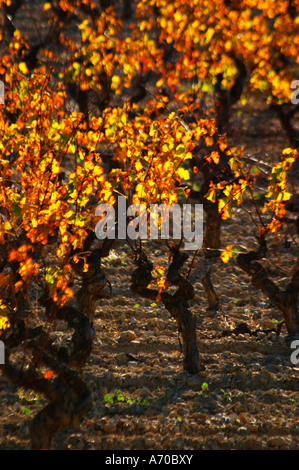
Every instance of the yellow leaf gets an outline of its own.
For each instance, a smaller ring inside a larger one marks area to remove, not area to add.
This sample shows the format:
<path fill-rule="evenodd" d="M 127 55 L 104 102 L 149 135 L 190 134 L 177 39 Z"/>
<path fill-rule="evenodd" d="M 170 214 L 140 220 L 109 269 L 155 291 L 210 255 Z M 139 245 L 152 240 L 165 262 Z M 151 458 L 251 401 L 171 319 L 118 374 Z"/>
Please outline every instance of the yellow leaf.
<path fill-rule="evenodd" d="M 225 250 L 221 253 L 221 260 L 224 262 L 222 263 L 227 263 L 229 260 L 233 255 L 232 249 L 233 245 L 228 245 Z"/>
<path fill-rule="evenodd" d="M 138 170 L 138 172 L 142 170 L 143 168 L 143 167 L 142 163 L 138 160 L 137 162 L 136 160 L 135 166 L 137 172 Z"/>
<path fill-rule="evenodd" d="M 138 183 L 135 189 L 135 194 L 136 192 L 137 197 L 141 198 L 143 197 L 145 193 L 144 192 L 144 186 L 140 183 Z"/>
<path fill-rule="evenodd" d="M 219 153 L 215 151 L 212 151 L 210 155 L 215 164 L 218 164 L 219 162 Z"/>
<path fill-rule="evenodd" d="M 281 200 L 285 201 L 289 200 L 292 196 L 292 193 L 290 193 L 286 191 L 284 191 L 283 194 L 283 199 Z"/>
<path fill-rule="evenodd" d="M 28 74 L 29 72 L 27 66 L 25 62 L 21 62 L 19 65 L 19 70 L 24 74 Z"/>
<path fill-rule="evenodd" d="M 10 325 L 8 317 L 1 315 L 0 316 L 0 330 L 2 330 L 6 329 L 10 327 Z"/>
<path fill-rule="evenodd" d="M 113 77 L 112 75 L 111 84 L 111 89 L 115 91 L 118 89 L 121 83 L 121 78 L 119 76 L 115 75 Z"/>
<path fill-rule="evenodd" d="M 184 154 L 185 150 L 185 148 L 183 144 L 179 144 L 176 148 L 174 153 L 175 157 L 180 157 Z"/>
<path fill-rule="evenodd" d="M 60 172 L 60 168 L 59 163 L 55 160 L 53 160 L 52 165 L 52 173 L 54 174 L 58 174 Z"/>
<path fill-rule="evenodd" d="M 188 170 L 181 167 L 180 167 L 177 172 L 181 179 L 186 180 L 190 179 L 189 178 L 189 172 Z"/>
<path fill-rule="evenodd" d="M 284 150 L 283 148 L 282 154 L 284 155 L 292 153 L 294 150 L 295 149 L 289 148 L 285 148 Z"/>
<path fill-rule="evenodd" d="M 221 212 L 221 216 L 223 220 L 225 220 L 231 217 L 232 213 L 231 206 L 231 202 L 221 199 L 219 201 L 218 208 L 220 214 Z"/>
<path fill-rule="evenodd" d="M 209 191 L 205 197 L 208 200 L 214 203 L 215 203 L 216 199 L 216 191 L 215 187 L 212 187 Z"/>
<path fill-rule="evenodd" d="M 155 265 L 154 270 L 154 274 L 157 275 L 164 275 L 165 271 L 165 267 L 163 266 Z"/>
<path fill-rule="evenodd" d="M 7 220 L 4 224 L 4 228 L 7 232 L 8 231 L 12 229 L 12 226 L 10 222 L 8 221 Z"/>
<path fill-rule="evenodd" d="M 213 28 L 209 28 L 207 31 L 206 36 L 206 41 L 208 44 L 211 40 L 214 34 L 214 30 Z"/>

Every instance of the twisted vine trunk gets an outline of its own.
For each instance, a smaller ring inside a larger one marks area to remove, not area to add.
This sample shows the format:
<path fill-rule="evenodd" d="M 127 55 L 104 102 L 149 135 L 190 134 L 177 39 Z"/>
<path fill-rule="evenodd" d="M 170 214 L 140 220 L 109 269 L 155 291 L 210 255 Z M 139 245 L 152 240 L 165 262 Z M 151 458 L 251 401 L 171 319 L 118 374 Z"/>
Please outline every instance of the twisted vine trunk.
<path fill-rule="evenodd" d="M 5 364 L 1 367 L 4 374 L 13 384 L 42 394 L 49 400 L 49 404 L 38 413 L 33 420 L 30 428 L 31 448 L 38 450 L 51 448 L 55 433 L 68 426 L 77 424 L 86 414 L 90 409 L 92 404 L 91 395 L 86 385 L 80 376 L 79 371 L 70 368 L 73 364 L 76 368 L 80 368 L 89 356 L 93 334 L 92 322 L 86 322 L 84 315 L 75 310 L 68 312 L 72 318 L 72 323 L 77 325 L 75 332 L 76 340 L 70 355 L 64 347 L 58 349 L 53 346 L 47 334 L 40 327 L 29 329 L 21 322 L 15 325 L 9 336 L 5 338 L 6 354 Z M 27 354 L 30 350 L 34 358 L 28 369 L 21 368 L 10 358 L 15 348 L 24 344 L 26 343 Z M 40 368 L 47 366 L 57 375 L 52 379 L 47 379 L 40 373 Z M 82 342 L 86 346 L 81 350 Z M 79 337 L 83 331 L 83 338 Z"/>
<path fill-rule="evenodd" d="M 82 370 L 91 355 L 94 335 L 93 318 L 97 300 L 107 296 L 107 280 L 105 274 L 101 268 L 101 257 L 105 256 L 109 246 L 104 243 L 102 249 L 91 250 L 87 259 L 89 267 L 88 271 L 84 272 L 79 262 L 75 269 L 82 275 L 82 286 L 76 296 L 76 305 L 68 304 L 59 308 L 46 291 L 40 299 L 40 303 L 44 308 L 48 323 L 58 320 L 64 321 L 70 330 L 74 330 L 69 347 L 55 345 L 50 332 L 43 325 L 31 328 L 26 325 L 26 320 L 16 319 L 8 330 L 4 330 L 3 340 L 6 354 L 5 364 L 0 366 L 3 373 L 13 384 L 43 394 L 50 402 L 36 415 L 31 424 L 30 432 L 32 449 L 51 449 L 55 434 L 66 427 L 75 425 L 81 421 L 91 408 L 92 400 L 89 390 L 81 375 Z M 21 366 L 13 356 L 15 348 L 22 348 L 29 361 L 29 368 Z M 53 378 L 46 378 L 42 372 L 45 367 L 50 369 L 53 374 Z M 85 247 L 91 246 L 92 236 Z"/>
<path fill-rule="evenodd" d="M 184 358 L 183 363 L 184 370 L 192 374 L 199 372 L 199 354 L 197 345 L 196 328 L 196 320 L 189 308 L 188 301 L 194 297 L 194 290 L 192 284 L 180 274 L 180 270 L 189 256 L 185 253 L 174 251 L 173 260 L 169 266 L 167 274 L 167 280 L 173 285 L 179 287 L 173 295 L 162 291 L 160 297 L 165 307 L 178 324 L 178 329 L 182 337 L 182 346 Z M 132 282 L 131 287 L 132 291 L 144 297 L 152 300 L 156 300 L 159 294 L 158 290 L 146 287 L 151 283 L 153 266 L 148 260 L 143 252 L 136 261 L 138 267 L 132 274 Z"/>
<path fill-rule="evenodd" d="M 261 290 L 269 299 L 275 303 L 283 315 L 288 334 L 291 337 L 299 335 L 299 322 L 298 303 L 299 281 L 299 269 L 297 269 L 293 275 L 291 280 L 285 290 L 283 291 L 276 286 L 273 281 L 269 279 L 266 269 L 258 262 L 256 261 L 265 258 L 267 251 L 267 246 L 264 238 L 260 236 L 260 246 L 256 251 L 252 251 L 246 254 L 238 254 L 237 261 L 239 267 L 251 277 L 251 282 L 254 287 Z"/>
<path fill-rule="evenodd" d="M 25 371 L 18 368 L 12 364 L 8 357 L 4 369 L 4 374 L 15 385 L 41 393 L 49 400 L 49 404 L 38 413 L 33 420 L 30 427 L 31 446 L 32 450 L 42 450 L 51 449 L 54 436 L 59 431 L 68 426 L 72 426 L 78 424 L 91 408 L 92 404 L 91 395 L 87 386 L 81 378 L 78 372 L 56 362 L 52 359 L 43 357 L 44 363 L 57 371 L 57 377 L 51 380 L 41 377 L 39 373 L 30 368 Z"/>

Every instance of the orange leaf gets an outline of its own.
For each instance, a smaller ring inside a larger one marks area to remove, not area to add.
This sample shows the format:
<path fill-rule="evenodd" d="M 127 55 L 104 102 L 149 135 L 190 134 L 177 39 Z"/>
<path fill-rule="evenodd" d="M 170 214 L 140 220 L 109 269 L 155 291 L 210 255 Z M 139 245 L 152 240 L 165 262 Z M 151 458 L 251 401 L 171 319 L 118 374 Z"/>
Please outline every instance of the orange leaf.
<path fill-rule="evenodd" d="M 52 379 L 54 376 L 54 372 L 51 370 L 47 370 L 44 375 L 44 378 L 47 379 Z"/>

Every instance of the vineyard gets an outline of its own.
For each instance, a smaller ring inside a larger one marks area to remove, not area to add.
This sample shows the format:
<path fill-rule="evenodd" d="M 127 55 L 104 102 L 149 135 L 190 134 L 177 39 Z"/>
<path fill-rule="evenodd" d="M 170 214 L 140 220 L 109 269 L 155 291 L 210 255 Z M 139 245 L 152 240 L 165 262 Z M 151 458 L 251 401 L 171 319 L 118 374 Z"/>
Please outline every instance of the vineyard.
<path fill-rule="evenodd" d="M 0 450 L 215 450 L 299 450 L 299 316 L 298 305 L 299 277 L 299 6 L 297 0 L 63 0 L 0 0 L 0 343 L 4 348 L 4 357 L 0 364 Z M 195 207 L 203 209 L 202 242 L 189 250 L 185 227 L 187 207 L 191 207 L 189 235 L 196 236 L 199 230 Z M 149 225 L 144 225 L 141 215 L 155 224 L 157 236 Z M 165 234 L 164 214 L 173 217 Z M 175 208 L 182 217 L 175 231 Z M 107 215 L 110 209 L 115 217 L 113 225 Z M 153 213 L 153 207 L 161 208 L 161 217 Z"/>

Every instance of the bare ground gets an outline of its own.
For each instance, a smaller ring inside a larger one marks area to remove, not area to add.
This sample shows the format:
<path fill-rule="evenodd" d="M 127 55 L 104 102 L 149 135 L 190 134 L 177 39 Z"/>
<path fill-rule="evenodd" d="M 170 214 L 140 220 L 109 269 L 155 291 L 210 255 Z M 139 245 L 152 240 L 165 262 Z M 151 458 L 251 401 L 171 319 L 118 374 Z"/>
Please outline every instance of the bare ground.
<path fill-rule="evenodd" d="M 133 265 L 125 247 L 114 259 L 114 251 L 106 261 L 105 269 L 113 285 L 114 296 L 99 306 L 95 321 L 96 337 L 93 353 L 84 372 L 85 379 L 93 393 L 94 406 L 82 423 L 57 435 L 55 449 L 123 449 L 127 450 L 152 449 L 299 449 L 299 426 L 298 419 L 299 395 L 298 368 L 290 361 L 291 350 L 283 327 L 280 335 L 276 335 L 274 319 L 281 320 L 280 315 L 262 294 L 250 286 L 248 280 L 232 261 L 225 265 L 220 262 L 215 265 L 212 281 L 221 301 L 221 311 L 214 313 L 207 312 L 207 303 L 204 291 L 195 270 L 193 280 L 197 294 L 190 306 L 197 319 L 198 343 L 203 370 L 199 374 L 191 375 L 183 371 L 179 340 L 176 323 L 161 306 L 132 296 L 129 287 Z M 30 449 L 29 425 L 32 418 L 44 404 L 43 398 L 13 387 L 0 378 L 1 406 L 0 449 Z M 246 224 L 235 227 L 233 223 L 225 222 L 226 239 L 238 236 L 245 246 L 252 244 Z M 281 253 L 282 262 L 273 266 L 270 261 L 268 267 L 278 285 L 284 286 L 287 277 L 280 275 L 287 265 L 290 250 L 283 249 Z M 166 254 L 161 258 L 161 245 L 151 245 L 150 253 L 154 262 L 166 263 Z M 242 322 L 249 331 L 244 334 L 232 333 Z"/>

